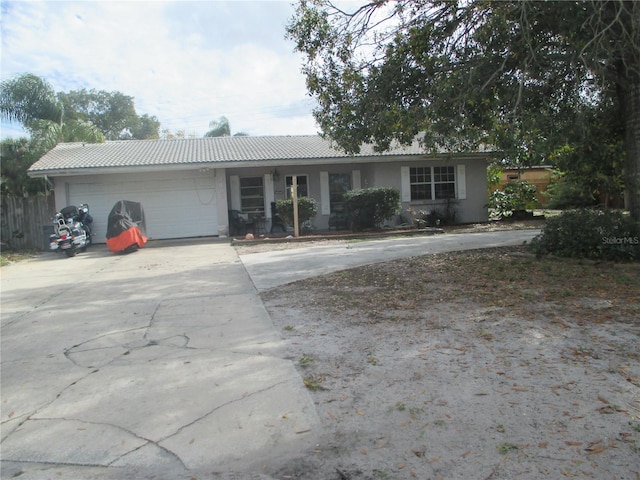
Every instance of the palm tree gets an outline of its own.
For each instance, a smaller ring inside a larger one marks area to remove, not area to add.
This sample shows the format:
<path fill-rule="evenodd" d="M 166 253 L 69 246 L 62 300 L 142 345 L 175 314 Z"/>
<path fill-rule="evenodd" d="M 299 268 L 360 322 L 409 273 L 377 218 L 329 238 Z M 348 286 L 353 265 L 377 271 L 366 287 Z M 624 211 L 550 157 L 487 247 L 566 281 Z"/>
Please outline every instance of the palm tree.
<path fill-rule="evenodd" d="M 30 149 L 30 141 L 27 137 L 16 138 L 11 138 L 3 139 L 0 143 L 0 162 L 1 166 L 0 185 L 0 195 L 3 197 L 22 197 L 38 195 L 45 191 L 45 184 L 43 178 L 30 178 L 26 172 L 30 166 L 37 158 Z"/>
<path fill-rule="evenodd" d="M 204 137 L 219 137 L 230 136 L 230 127 L 229 120 L 225 116 L 221 116 L 218 120 L 212 120 L 209 124 L 209 132 L 205 133 Z"/>
<path fill-rule="evenodd" d="M 21 123 L 30 134 L 30 139 L 23 138 L 14 141 L 10 139 L 3 141 L 0 155 L 2 159 L 2 170 L 0 176 L 1 195 L 32 195 L 41 190 L 41 179 L 30 179 L 26 173 L 31 163 L 61 142 L 80 141 L 91 143 L 99 143 L 104 141 L 104 136 L 94 125 L 83 121 L 64 121 L 64 109 L 51 85 L 41 78 L 32 74 L 25 74 L 0 83 L 0 119 Z"/>
<path fill-rule="evenodd" d="M 62 106 L 50 85 L 38 76 L 31 74 L 24 74 L 13 79 L 4 81 L 0 84 L 0 111 L 3 117 L 10 121 L 16 121 L 26 125 L 35 120 L 48 120 L 58 123 L 62 123 Z"/>
<path fill-rule="evenodd" d="M 48 151 L 60 142 L 71 141 L 83 141 L 89 143 L 99 143 L 104 141 L 104 136 L 95 126 L 87 122 L 76 120 L 65 123 L 63 107 L 51 85 L 43 79 L 35 75 L 27 73 L 0 83 L 0 117 L 9 121 L 21 123 L 31 135 L 31 140 L 36 150 Z"/>

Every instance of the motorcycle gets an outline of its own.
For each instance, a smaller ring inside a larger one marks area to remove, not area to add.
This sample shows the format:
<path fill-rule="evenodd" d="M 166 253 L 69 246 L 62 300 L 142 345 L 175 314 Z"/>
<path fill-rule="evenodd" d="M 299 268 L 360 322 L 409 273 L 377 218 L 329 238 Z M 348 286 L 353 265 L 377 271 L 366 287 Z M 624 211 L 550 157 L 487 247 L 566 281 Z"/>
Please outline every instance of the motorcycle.
<path fill-rule="evenodd" d="M 91 224 L 93 220 L 89 212 L 89 206 L 86 204 L 82 204 L 78 207 L 74 206 L 68 206 L 60 210 L 55 216 L 53 222 L 55 233 L 49 236 L 49 247 L 51 251 L 59 252 L 64 252 L 67 257 L 74 257 L 77 251 L 86 251 L 87 247 L 91 245 Z"/>

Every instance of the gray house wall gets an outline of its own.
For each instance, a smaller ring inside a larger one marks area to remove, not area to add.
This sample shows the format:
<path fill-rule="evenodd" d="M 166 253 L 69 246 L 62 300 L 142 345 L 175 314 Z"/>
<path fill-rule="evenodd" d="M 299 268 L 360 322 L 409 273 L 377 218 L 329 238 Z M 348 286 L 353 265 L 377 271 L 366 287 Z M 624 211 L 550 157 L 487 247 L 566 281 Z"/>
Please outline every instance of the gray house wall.
<path fill-rule="evenodd" d="M 315 229 L 324 230 L 329 228 L 329 215 L 322 213 L 321 202 L 321 171 L 331 174 L 342 173 L 351 173 L 353 182 L 354 171 L 359 172 L 360 188 L 373 187 L 391 187 L 402 190 L 401 167 L 464 165 L 466 192 L 466 198 L 451 201 L 449 207 L 455 209 L 457 222 L 466 223 L 487 221 L 488 215 L 486 206 L 487 200 L 486 160 L 482 158 L 439 158 L 437 159 L 408 157 L 404 159 L 399 158 L 386 162 L 364 162 L 360 161 L 313 165 L 296 164 L 271 167 L 227 168 L 227 192 L 229 192 L 228 205 L 232 205 L 233 188 L 231 177 L 271 176 L 274 191 L 265 194 L 275 201 L 285 199 L 285 178 L 291 175 L 306 175 L 308 179 L 308 194 L 318 202 L 318 213 L 313 221 Z M 439 200 L 402 202 L 402 211 L 413 210 L 444 210 L 447 206 L 447 201 Z M 270 212 L 267 204 L 264 209 L 267 217 L 267 232 L 270 228 Z M 272 178 L 276 171 L 278 179 Z"/>

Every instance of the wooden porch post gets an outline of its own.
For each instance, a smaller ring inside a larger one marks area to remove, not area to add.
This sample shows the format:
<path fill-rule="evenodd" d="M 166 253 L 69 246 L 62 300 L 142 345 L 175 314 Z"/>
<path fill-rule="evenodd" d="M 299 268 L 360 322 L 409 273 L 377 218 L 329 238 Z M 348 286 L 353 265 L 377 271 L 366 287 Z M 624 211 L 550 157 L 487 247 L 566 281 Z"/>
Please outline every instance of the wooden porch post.
<path fill-rule="evenodd" d="M 293 174 L 291 190 L 293 207 L 294 227 L 294 237 L 299 237 L 299 228 L 298 207 L 297 184 L 297 176 Z"/>

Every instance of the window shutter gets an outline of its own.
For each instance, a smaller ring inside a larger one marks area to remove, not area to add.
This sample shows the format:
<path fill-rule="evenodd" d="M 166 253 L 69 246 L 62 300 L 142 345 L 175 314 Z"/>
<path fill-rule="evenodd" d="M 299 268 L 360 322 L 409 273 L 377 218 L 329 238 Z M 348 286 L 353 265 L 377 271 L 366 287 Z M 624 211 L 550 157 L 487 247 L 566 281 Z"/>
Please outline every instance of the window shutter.
<path fill-rule="evenodd" d="M 466 182 L 465 165 L 460 163 L 457 167 L 456 177 L 457 189 L 457 199 L 467 199 L 466 188 Z"/>
<path fill-rule="evenodd" d="M 352 173 L 352 189 L 354 190 L 358 190 L 362 188 L 361 185 L 361 174 L 360 170 L 353 170 Z"/>
<path fill-rule="evenodd" d="M 324 215 L 330 215 L 330 199 L 329 178 L 329 174 L 325 171 L 320 171 L 320 192 L 321 214 Z"/>
<path fill-rule="evenodd" d="M 401 202 L 410 202 L 411 200 L 410 173 L 410 168 L 404 165 L 401 169 Z"/>
<path fill-rule="evenodd" d="M 275 201 L 274 187 L 273 178 L 272 174 L 268 173 L 264 175 L 264 210 L 266 219 L 271 219 L 271 203 Z"/>
<path fill-rule="evenodd" d="M 240 183 L 239 176 L 233 174 L 230 178 L 231 209 L 241 211 Z"/>

